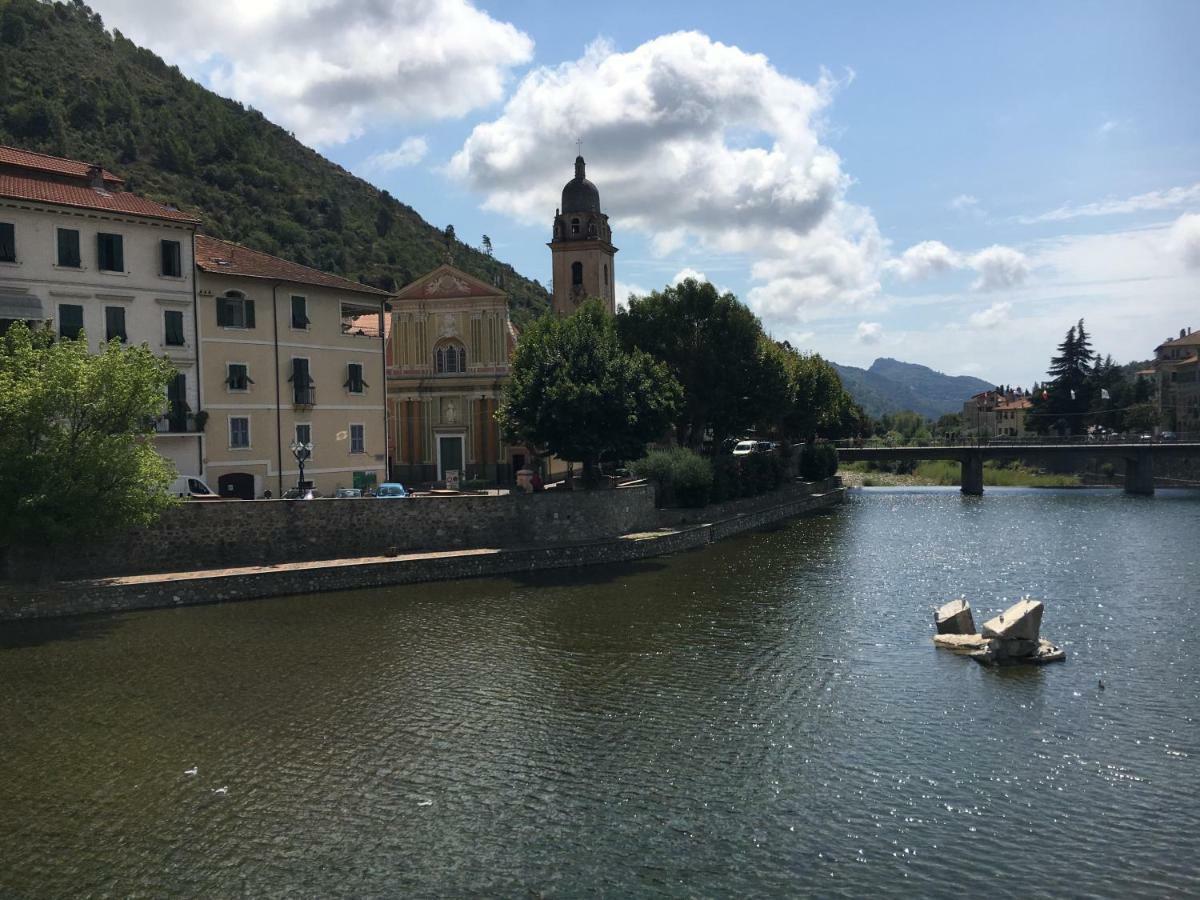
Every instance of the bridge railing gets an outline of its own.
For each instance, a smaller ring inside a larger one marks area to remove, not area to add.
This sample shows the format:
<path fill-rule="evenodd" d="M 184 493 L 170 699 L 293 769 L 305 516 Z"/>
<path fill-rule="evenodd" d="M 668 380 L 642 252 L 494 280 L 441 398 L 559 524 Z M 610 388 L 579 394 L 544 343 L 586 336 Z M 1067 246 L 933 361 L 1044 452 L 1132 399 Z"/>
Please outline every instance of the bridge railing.
<path fill-rule="evenodd" d="M 878 440 L 865 440 L 847 439 L 835 441 L 834 445 L 841 449 L 891 449 L 903 447 L 923 447 L 934 448 L 953 447 L 960 448 L 983 447 L 1002 448 L 1008 446 L 1020 447 L 1053 446 L 1093 446 L 1111 444 L 1146 444 L 1200 443 L 1200 432 L 1165 432 L 1153 435 L 1148 433 L 1140 433 L 1064 436 L 1035 435 L 1024 437 L 999 436 L 986 438 L 971 435 L 965 436 L 942 437 L 928 443 L 919 445 L 889 445 Z"/>

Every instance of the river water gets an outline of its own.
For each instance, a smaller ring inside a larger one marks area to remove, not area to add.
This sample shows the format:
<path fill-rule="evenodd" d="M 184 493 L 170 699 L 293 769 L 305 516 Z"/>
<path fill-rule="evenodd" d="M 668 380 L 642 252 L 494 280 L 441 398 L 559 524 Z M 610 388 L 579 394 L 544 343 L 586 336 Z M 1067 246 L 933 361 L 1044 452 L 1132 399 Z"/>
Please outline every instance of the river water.
<path fill-rule="evenodd" d="M 1161 492 L 1151 500 L 1108 491 L 989 490 L 984 498 L 964 498 L 954 489 L 870 489 L 852 492 L 843 507 L 696 552 L 624 566 L 0 627 L 0 896 L 783 896 L 869 896 L 1154 897 L 1200 894 L 1200 624 L 1200 492 Z M 1039 669 L 989 670 L 931 646 L 933 606 L 960 593 L 972 599 L 978 621 L 1027 592 L 1047 600 L 1042 634 L 1066 646 L 1068 662 Z"/>

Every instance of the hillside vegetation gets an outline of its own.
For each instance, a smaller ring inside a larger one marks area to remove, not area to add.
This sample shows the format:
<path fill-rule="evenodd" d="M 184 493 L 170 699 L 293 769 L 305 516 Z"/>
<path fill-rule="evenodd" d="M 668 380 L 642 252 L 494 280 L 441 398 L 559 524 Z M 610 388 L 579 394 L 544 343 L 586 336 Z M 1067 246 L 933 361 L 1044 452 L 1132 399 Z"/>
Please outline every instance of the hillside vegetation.
<path fill-rule="evenodd" d="M 912 411 L 936 421 L 942 414 L 961 412 L 964 402 L 977 393 L 992 389 L 994 384 L 969 376 L 949 376 L 921 365 L 903 362 L 888 358 L 875 359 L 869 369 L 833 364 L 847 390 L 868 415 L 877 418 L 889 413 Z"/>
<path fill-rule="evenodd" d="M 391 291 L 445 261 L 448 247 L 454 265 L 508 292 L 514 319 L 519 325 L 549 308 L 546 288 L 519 275 L 512 267 L 458 241 L 423 220 L 413 209 L 320 156 L 257 112 L 212 93 L 116 31 L 107 33 L 99 16 L 81 2 L 47 3 L 36 0 L 0 0 L 0 143 L 102 164 L 124 177 L 130 190 L 200 215 L 207 233 Z"/>

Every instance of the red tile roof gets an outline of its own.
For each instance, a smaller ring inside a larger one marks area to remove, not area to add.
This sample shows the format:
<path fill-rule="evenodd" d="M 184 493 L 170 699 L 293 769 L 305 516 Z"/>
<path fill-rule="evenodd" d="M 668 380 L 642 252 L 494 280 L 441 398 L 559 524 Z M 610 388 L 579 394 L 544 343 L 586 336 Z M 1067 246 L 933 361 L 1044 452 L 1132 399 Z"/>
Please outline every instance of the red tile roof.
<path fill-rule="evenodd" d="M 99 210 L 123 214 L 194 224 L 198 224 L 200 220 L 193 215 L 174 209 L 125 191 L 103 191 L 88 186 L 67 184 L 35 177 L 22 177 L 0 173 L 0 197 L 44 203 L 54 205 Z"/>
<path fill-rule="evenodd" d="M 387 292 L 355 282 L 233 243 L 205 235 L 197 235 L 195 242 L 196 265 L 202 271 L 217 274 L 232 275 L 321 286 L 339 290 L 370 294 L 381 298 L 389 296 Z"/>
<path fill-rule="evenodd" d="M 0 166 L 13 166 L 77 178 L 86 178 L 92 167 L 89 163 L 52 156 L 9 146 L 0 146 Z M 119 185 L 124 183 L 122 179 L 107 170 L 103 170 L 104 181 Z"/>

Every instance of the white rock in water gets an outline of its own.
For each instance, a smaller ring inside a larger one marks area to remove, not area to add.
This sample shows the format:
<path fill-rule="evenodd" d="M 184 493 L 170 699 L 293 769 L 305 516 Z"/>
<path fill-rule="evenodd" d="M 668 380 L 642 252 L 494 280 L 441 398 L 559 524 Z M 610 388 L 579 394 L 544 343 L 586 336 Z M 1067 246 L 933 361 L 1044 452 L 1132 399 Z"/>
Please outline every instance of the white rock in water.
<path fill-rule="evenodd" d="M 935 614 L 935 623 L 938 634 L 956 634 L 967 635 L 976 633 L 972 612 L 969 603 L 964 597 L 951 601 L 940 607 Z"/>
<path fill-rule="evenodd" d="M 981 633 L 984 637 L 1038 642 L 1040 635 L 1040 627 L 1044 606 L 1040 601 L 1027 598 L 1017 602 L 999 615 L 985 622 Z"/>

